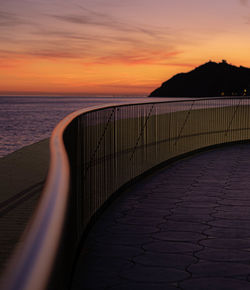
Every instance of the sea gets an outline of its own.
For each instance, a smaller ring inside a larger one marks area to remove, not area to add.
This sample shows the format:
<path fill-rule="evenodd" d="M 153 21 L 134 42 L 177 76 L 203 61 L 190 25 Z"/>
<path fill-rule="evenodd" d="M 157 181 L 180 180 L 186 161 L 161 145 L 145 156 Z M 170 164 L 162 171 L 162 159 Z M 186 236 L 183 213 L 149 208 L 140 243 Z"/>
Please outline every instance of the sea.
<path fill-rule="evenodd" d="M 79 109 L 104 104 L 120 104 L 144 102 L 149 102 L 153 100 L 151 98 L 134 96 L 85 96 L 81 97 L 65 96 L 62 97 L 58 96 L 0 96 L 0 157 L 5 156 L 23 147 L 39 141 L 49 137 L 57 123 L 70 113 Z M 163 99 L 154 98 L 153 101 L 163 101 Z M 170 98 L 169 100 L 175 100 Z"/>

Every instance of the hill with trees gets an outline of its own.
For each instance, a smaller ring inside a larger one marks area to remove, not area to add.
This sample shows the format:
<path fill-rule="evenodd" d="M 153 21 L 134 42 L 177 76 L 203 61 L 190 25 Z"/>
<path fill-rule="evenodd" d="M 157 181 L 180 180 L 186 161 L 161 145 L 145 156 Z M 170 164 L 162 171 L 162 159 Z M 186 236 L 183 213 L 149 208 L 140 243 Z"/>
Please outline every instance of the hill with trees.
<path fill-rule="evenodd" d="M 242 66 L 239 67 L 229 64 L 224 60 L 220 63 L 210 61 L 202 65 L 187 73 L 180 73 L 174 76 L 170 79 L 162 84 L 163 85 L 152 92 L 149 97 L 207 97 L 230 96 L 250 96 L 250 69 Z"/>

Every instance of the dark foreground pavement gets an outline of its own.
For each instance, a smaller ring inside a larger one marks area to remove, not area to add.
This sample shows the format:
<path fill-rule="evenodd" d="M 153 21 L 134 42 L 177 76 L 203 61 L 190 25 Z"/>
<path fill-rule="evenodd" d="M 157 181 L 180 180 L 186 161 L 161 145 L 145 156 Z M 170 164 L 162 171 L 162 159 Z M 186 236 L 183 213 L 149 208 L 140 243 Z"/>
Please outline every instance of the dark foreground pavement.
<path fill-rule="evenodd" d="M 102 216 L 93 228 L 88 237 L 81 253 L 72 289 L 108 289 L 127 290 L 142 289 L 146 290 L 189 289 L 212 289 L 239 290 L 250 289 L 250 145 L 237 145 L 203 153 L 176 163 L 164 169 L 128 190 L 114 202 Z"/>
<path fill-rule="evenodd" d="M 25 244 L 20 239 L 36 208 L 43 189 L 44 182 L 47 174 L 49 163 L 49 138 L 28 146 L 27 146 L 4 157 L 0 158 L 0 272 L 2 272 L 6 266 L 14 249 L 18 246 L 21 247 Z"/>

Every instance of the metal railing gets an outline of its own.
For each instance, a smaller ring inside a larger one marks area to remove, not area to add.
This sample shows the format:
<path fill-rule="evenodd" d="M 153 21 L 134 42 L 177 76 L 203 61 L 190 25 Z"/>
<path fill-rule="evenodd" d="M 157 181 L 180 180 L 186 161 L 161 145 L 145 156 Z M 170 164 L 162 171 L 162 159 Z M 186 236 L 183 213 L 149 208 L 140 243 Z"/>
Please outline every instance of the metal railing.
<path fill-rule="evenodd" d="M 218 144 L 250 139 L 250 98 L 233 98 L 200 99 L 184 101 L 148 103 L 113 106 L 99 106 L 94 108 L 81 110 L 73 113 L 60 122 L 53 132 L 51 139 L 51 164 L 45 188 L 37 210 L 23 237 L 21 246 L 14 254 L 4 275 L 2 282 L 2 289 L 68 289 L 78 247 L 84 232 L 91 219 L 102 205 L 122 186 L 139 175 L 167 160 L 191 151 Z"/>

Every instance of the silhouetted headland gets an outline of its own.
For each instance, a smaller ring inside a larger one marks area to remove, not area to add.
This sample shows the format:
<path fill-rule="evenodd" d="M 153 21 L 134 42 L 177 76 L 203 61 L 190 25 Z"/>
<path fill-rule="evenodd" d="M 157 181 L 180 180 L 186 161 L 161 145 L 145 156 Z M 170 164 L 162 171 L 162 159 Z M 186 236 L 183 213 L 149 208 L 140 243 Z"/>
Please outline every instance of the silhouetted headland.
<path fill-rule="evenodd" d="M 210 61 L 202 65 L 187 73 L 180 73 L 174 76 L 170 79 L 162 84 L 163 85 L 151 93 L 149 97 L 206 97 L 229 96 L 250 96 L 250 69 L 242 66 L 239 67 L 229 64 L 223 59 L 222 62 L 218 63 Z"/>

